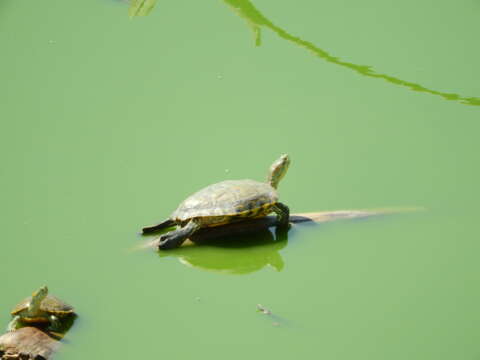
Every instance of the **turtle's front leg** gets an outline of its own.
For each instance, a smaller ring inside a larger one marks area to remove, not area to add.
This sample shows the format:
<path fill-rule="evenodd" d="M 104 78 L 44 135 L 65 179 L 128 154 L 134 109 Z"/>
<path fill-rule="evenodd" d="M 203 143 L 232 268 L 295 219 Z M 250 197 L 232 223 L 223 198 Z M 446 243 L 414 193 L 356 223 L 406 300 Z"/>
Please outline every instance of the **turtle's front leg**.
<path fill-rule="evenodd" d="M 276 213 L 277 217 L 278 226 L 282 228 L 288 227 L 289 223 L 289 216 L 290 212 L 288 206 L 279 202 L 277 202 L 272 208 L 272 210 Z"/>
<path fill-rule="evenodd" d="M 12 332 L 16 330 L 19 324 L 20 318 L 19 314 L 10 321 L 7 327 L 7 331 L 10 332 Z"/>
<path fill-rule="evenodd" d="M 178 247 L 191 235 L 201 227 L 199 223 L 194 220 L 190 220 L 187 225 L 182 228 L 175 230 L 163 235 L 159 238 L 160 242 L 158 247 L 163 250 L 170 249 Z"/>

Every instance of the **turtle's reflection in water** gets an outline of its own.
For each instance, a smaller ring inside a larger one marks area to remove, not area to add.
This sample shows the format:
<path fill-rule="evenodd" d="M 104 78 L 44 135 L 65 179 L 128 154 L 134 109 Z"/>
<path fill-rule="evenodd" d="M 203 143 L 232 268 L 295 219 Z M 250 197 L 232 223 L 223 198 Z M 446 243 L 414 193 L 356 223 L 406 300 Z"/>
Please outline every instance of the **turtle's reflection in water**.
<path fill-rule="evenodd" d="M 288 241 L 287 230 L 276 230 L 275 235 L 269 229 L 265 229 L 250 235 L 232 236 L 224 238 L 196 241 L 196 246 L 187 246 L 171 250 L 167 252 L 160 251 L 158 256 L 162 257 L 176 256 L 182 264 L 199 269 L 228 274 L 245 274 L 257 271 L 268 265 L 277 271 L 281 271 L 284 266 L 284 262 L 279 251 L 287 245 Z"/>

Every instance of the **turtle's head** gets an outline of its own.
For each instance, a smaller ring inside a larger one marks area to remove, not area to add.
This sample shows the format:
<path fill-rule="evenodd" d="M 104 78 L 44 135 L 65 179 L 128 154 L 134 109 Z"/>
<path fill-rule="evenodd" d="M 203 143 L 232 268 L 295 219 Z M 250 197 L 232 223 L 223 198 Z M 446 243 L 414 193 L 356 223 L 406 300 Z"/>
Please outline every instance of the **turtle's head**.
<path fill-rule="evenodd" d="M 32 294 L 31 300 L 29 305 L 29 309 L 32 310 L 37 309 L 39 308 L 42 301 L 44 300 L 48 293 L 48 289 L 47 286 L 42 286 L 36 291 Z"/>
<path fill-rule="evenodd" d="M 285 154 L 280 156 L 280 158 L 275 161 L 270 167 L 267 181 L 272 187 L 276 189 L 280 180 L 283 178 L 287 171 L 290 164 L 290 160 L 289 155 Z"/>

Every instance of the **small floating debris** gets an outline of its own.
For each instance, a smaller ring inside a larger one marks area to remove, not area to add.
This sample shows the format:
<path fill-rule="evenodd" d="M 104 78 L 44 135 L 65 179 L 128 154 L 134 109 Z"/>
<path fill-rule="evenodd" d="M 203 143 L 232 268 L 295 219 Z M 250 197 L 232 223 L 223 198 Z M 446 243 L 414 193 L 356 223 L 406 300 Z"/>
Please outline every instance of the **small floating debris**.
<path fill-rule="evenodd" d="M 279 327 L 285 325 L 286 321 L 284 318 L 273 313 L 272 312 L 271 310 L 260 304 L 257 304 L 257 312 L 261 313 L 268 316 L 268 321 L 270 322 L 271 320 L 271 325 L 275 327 Z"/>
<path fill-rule="evenodd" d="M 272 312 L 268 309 L 262 305 L 261 304 L 257 304 L 257 312 L 261 312 L 263 314 L 268 315 L 272 315 Z"/>

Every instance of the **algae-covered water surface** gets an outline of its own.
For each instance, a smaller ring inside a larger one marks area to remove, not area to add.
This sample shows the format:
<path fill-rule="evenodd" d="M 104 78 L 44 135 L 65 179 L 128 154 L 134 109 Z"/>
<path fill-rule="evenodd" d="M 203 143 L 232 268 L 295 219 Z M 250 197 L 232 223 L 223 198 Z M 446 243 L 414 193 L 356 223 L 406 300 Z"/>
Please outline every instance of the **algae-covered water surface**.
<path fill-rule="evenodd" d="M 147 17 L 128 18 L 128 3 L 113 0 L 53 1 L 0 0 L 0 70 L 2 227 L 0 270 L 4 279 L 0 307 L 0 326 L 8 326 L 10 310 L 17 302 L 45 283 L 55 295 L 74 305 L 79 315 L 56 359 L 154 358 L 201 359 L 322 358 L 326 359 L 405 360 L 475 359 L 479 357 L 480 311 L 478 211 L 480 101 L 478 40 L 480 8 L 479 1 L 312 1 L 280 2 L 271 0 L 159 1 Z M 249 237 L 160 252 L 142 248 L 141 227 L 165 219 L 185 197 L 207 185 L 227 179 L 265 179 L 270 165 L 281 153 L 289 153 L 293 163 L 279 186 L 280 199 L 295 213 L 325 210 L 420 207 L 425 211 L 316 225 L 296 224 L 285 237 L 268 230 Z"/>

